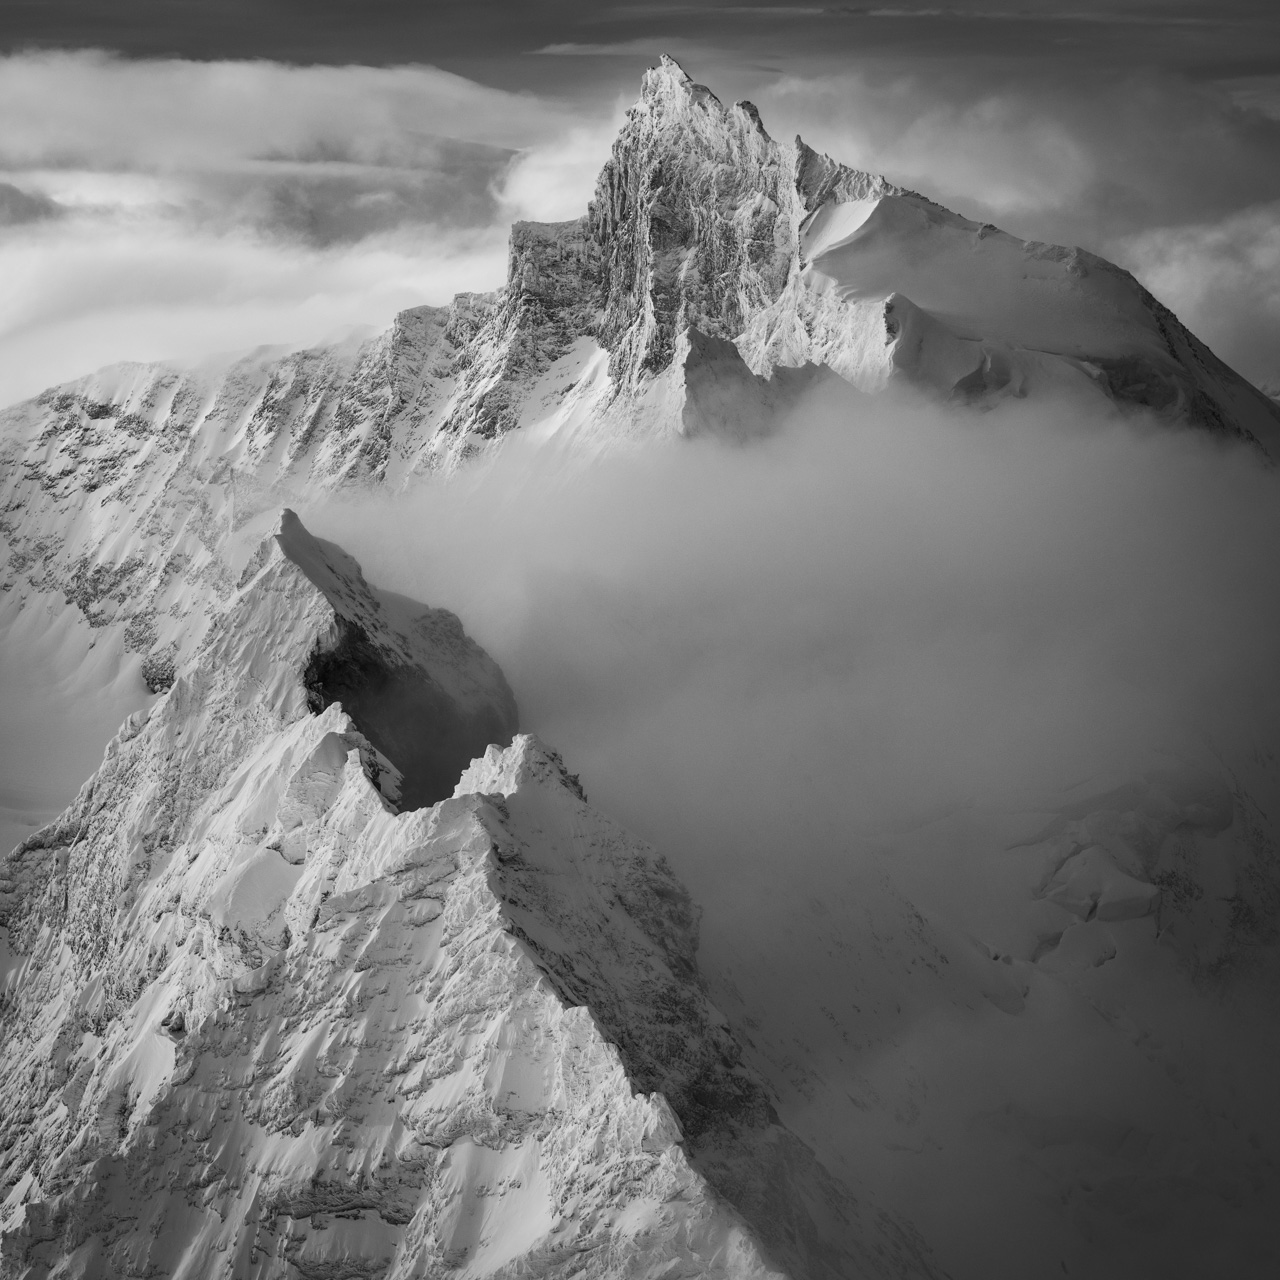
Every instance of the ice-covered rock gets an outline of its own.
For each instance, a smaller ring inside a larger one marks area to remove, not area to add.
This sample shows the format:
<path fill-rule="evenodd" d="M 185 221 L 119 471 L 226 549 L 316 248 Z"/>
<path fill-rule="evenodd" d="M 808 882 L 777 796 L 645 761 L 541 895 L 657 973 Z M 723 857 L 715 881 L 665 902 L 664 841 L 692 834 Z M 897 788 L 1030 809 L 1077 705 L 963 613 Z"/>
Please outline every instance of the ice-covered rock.
<path fill-rule="evenodd" d="M 659 857 L 591 808 L 555 753 L 514 730 L 514 709 L 500 673 L 449 616 L 375 591 L 341 550 L 312 538 L 287 511 L 194 655 L 151 709 L 130 718 L 69 811 L 6 858 L 0 873 L 3 936 L 0 1152 L 4 1275 L 42 1277 L 549 1276 L 881 1277 L 933 1274 L 909 1232 L 850 1195 L 783 1126 L 697 976 L 695 907 Z M 397 700 L 424 698 L 412 721 L 387 730 L 384 707 L 366 693 L 391 672 Z M 423 754 L 438 768 L 424 808 L 403 803 Z"/>

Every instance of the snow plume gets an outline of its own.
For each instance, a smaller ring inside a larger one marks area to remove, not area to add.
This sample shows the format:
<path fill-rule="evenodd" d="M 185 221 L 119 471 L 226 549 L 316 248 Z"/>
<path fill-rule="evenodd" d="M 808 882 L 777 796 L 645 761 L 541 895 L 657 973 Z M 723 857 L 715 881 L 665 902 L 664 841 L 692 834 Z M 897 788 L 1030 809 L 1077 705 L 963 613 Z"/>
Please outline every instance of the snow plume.
<path fill-rule="evenodd" d="M 1014 402 L 986 415 L 954 414 L 909 401 L 851 399 L 845 408 L 801 415 L 774 439 L 738 451 L 702 442 L 609 456 L 583 472 L 514 440 L 494 465 L 400 501 L 314 511 L 307 521 L 351 550 L 373 580 L 456 610 L 509 675 L 525 726 L 557 745 L 601 805 L 664 847 L 703 899 L 728 868 L 823 857 L 851 832 L 894 828 L 980 796 L 1032 794 L 1149 765 L 1154 751 L 1234 750 L 1238 739 L 1264 742 L 1279 724 L 1280 583 L 1271 549 L 1280 544 L 1278 484 L 1246 450 L 1225 451 L 1195 435 L 1079 420 L 1070 403 L 1035 410 Z"/>
<path fill-rule="evenodd" d="M 500 193 L 504 205 L 514 218 L 541 221 L 561 221 L 582 216 L 594 192 L 596 178 L 609 156 L 613 142 L 624 122 L 627 102 L 621 98 L 615 103 L 612 115 L 598 123 L 576 126 L 548 142 L 531 147 L 515 158 L 507 172 Z"/>
<path fill-rule="evenodd" d="M 266 62 L 126 61 L 97 52 L 16 55 L 0 60 L 0 276 L 7 282 L 0 311 L 0 401 L 5 404 L 114 359 L 190 359 L 265 343 L 306 345 L 353 327 L 386 325 L 405 306 L 446 302 L 457 291 L 494 289 L 504 280 L 509 223 L 514 218 L 584 210 L 597 167 L 609 148 L 603 130 L 583 130 L 580 115 L 544 98 L 493 89 L 431 67 L 294 67 Z"/>

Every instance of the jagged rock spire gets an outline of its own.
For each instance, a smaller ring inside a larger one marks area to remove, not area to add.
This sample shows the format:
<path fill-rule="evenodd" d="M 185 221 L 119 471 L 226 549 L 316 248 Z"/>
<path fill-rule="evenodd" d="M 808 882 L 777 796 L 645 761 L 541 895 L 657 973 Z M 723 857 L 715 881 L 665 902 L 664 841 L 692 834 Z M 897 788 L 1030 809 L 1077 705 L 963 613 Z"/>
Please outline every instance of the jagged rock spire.
<path fill-rule="evenodd" d="M 755 108 L 743 103 L 726 108 L 711 91 L 693 81 L 673 59 L 665 58 L 645 76 L 641 92 L 600 176 L 588 216 L 588 233 L 600 250 L 601 342 L 612 352 L 611 369 L 620 384 L 667 367 L 678 331 L 690 324 L 714 336 L 730 338 L 742 330 L 745 315 L 778 295 L 792 263 L 786 185 L 779 146 L 764 131 Z"/>

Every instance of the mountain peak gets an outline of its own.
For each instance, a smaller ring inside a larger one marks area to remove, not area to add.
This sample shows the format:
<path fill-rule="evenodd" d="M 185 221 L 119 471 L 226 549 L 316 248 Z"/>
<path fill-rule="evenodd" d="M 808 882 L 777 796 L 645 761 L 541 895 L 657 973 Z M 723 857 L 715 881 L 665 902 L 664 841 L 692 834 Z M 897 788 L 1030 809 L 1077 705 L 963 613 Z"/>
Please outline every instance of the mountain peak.
<path fill-rule="evenodd" d="M 643 77 L 640 97 L 632 111 L 645 110 L 651 113 L 679 118 L 687 116 L 691 110 L 701 108 L 710 122 L 732 130 L 744 128 L 759 135 L 766 141 L 771 141 L 755 105 L 745 100 L 736 102 L 727 109 L 720 98 L 707 86 L 695 81 L 676 60 L 664 54 L 656 67 L 650 68 Z"/>
<path fill-rule="evenodd" d="M 693 81 L 675 60 L 665 57 L 644 76 L 641 97 L 629 114 L 600 175 L 588 216 L 588 234 L 598 249 L 601 316 L 597 336 L 610 353 L 610 373 L 621 388 L 669 367 L 678 331 L 692 325 L 713 336 L 731 338 L 740 332 L 749 311 L 772 300 L 780 291 L 790 269 L 789 236 L 778 223 L 791 199 L 780 148 L 767 134 L 753 105 L 740 102 L 727 109 L 709 89 Z"/>
<path fill-rule="evenodd" d="M 706 87 L 695 82 L 677 60 L 666 54 L 661 54 L 657 66 L 648 69 L 642 78 L 641 99 L 646 100 L 659 98 L 674 93 L 694 97 L 706 97 L 718 102 L 718 98 Z"/>
<path fill-rule="evenodd" d="M 728 108 L 710 88 L 694 80 L 677 61 L 663 54 L 657 66 L 647 70 L 642 79 L 640 96 L 628 113 L 628 125 L 623 128 L 624 136 L 631 124 L 641 120 L 650 124 L 669 125 L 677 130 L 692 128 L 701 136 L 703 145 L 715 146 L 717 135 L 746 128 L 749 133 L 759 133 L 767 140 L 758 112 L 751 103 L 739 102 Z"/>

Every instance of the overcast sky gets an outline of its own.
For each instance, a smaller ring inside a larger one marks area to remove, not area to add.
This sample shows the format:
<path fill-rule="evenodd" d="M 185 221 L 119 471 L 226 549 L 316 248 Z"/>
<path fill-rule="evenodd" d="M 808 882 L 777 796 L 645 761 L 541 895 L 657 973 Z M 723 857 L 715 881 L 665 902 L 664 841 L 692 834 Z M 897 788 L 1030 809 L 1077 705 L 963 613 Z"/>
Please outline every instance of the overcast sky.
<path fill-rule="evenodd" d="M 176 56 L 205 59 L 260 57 L 292 62 L 393 64 L 427 61 L 489 83 L 535 87 L 558 85 L 563 72 L 523 62 L 534 50 L 569 47 L 631 62 L 630 67 L 595 64 L 579 73 L 601 82 L 629 80 L 652 48 L 686 41 L 756 69 L 810 69 L 815 61 L 839 65 L 852 57 L 1039 58 L 1179 67 L 1197 75 L 1264 74 L 1280 70 L 1280 23 L 1269 0 L 886 0 L 879 4 L 825 4 L 796 0 L 599 4 L 583 0 L 489 3 L 468 0 L 184 0 L 7 0 L 2 38 L 9 49 L 107 47 L 135 57 Z"/>
<path fill-rule="evenodd" d="M 501 283 L 507 230 L 513 217 L 562 218 L 580 213 L 644 68 L 668 51 L 724 99 L 751 98 L 776 137 L 796 133 L 845 162 L 883 172 L 963 212 L 1027 237 L 1079 244 L 1126 264 L 1226 359 L 1255 381 L 1280 389 L 1280 15 L 1270 3 L 1008 3 L 1004 0 L 865 6 L 802 4 L 395 3 L 378 0 L 7 0 L 0 19 L 0 398 L 9 401 L 113 359 L 184 358 L 269 342 L 314 343 L 351 326 L 382 326 L 399 308 Z"/>

